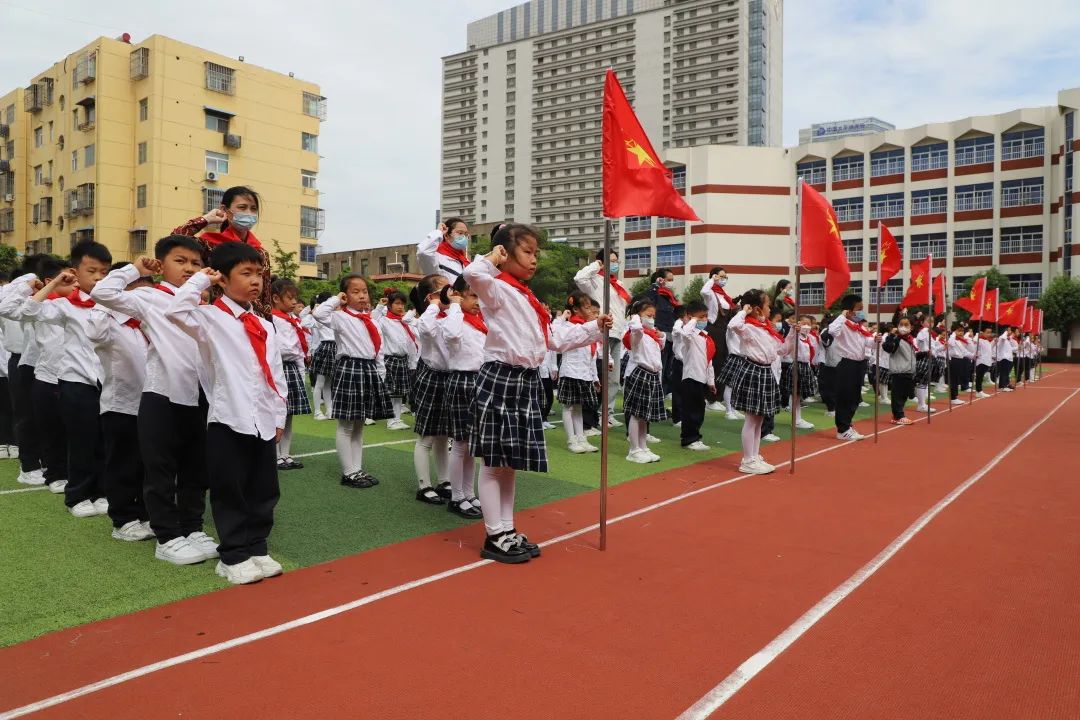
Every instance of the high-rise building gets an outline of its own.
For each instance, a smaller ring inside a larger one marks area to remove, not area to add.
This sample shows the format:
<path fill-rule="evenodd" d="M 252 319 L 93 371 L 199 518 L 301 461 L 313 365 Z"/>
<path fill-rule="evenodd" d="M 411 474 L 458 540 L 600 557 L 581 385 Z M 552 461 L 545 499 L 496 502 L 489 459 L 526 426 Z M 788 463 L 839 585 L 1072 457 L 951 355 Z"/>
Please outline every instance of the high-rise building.
<path fill-rule="evenodd" d="M 101 37 L 34 76 L 28 86 L 0 96 L 0 240 L 21 250 L 66 255 L 71 244 L 90 238 L 106 244 L 119 261 L 152 251 L 154 242 L 187 219 L 217 206 L 225 188 L 247 184 L 261 194 L 262 206 L 256 233 L 269 249 L 276 240 L 285 251 L 298 252 L 302 276 L 314 276 L 317 239 L 324 222 L 317 188 L 319 128 L 327 106 L 316 85 L 205 50 L 156 34 L 137 44 Z"/>
<path fill-rule="evenodd" d="M 861 118 L 812 124 L 809 128 L 799 129 L 799 143 L 820 142 L 853 136 L 862 135 L 896 129 L 893 124 L 875 117 Z"/>
<path fill-rule="evenodd" d="M 657 151 L 708 144 L 779 145 L 781 141 L 782 0 L 533 0 L 469 24 L 466 51 L 444 58 L 441 182 L 442 217 L 461 216 L 475 223 L 506 219 L 536 223 L 575 246 L 592 247 L 602 240 L 600 139 L 604 74 L 613 67 Z"/>

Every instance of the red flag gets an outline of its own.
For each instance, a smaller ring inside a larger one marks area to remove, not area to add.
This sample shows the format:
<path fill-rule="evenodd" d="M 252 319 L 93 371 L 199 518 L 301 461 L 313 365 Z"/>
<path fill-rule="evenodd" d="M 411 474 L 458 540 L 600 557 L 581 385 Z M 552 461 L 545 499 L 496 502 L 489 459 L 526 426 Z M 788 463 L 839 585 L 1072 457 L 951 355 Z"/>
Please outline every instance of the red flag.
<path fill-rule="evenodd" d="M 835 211 L 826 198 L 803 181 L 799 188 L 800 198 L 799 202 L 800 210 L 799 227 L 800 265 L 806 268 L 825 268 L 825 305 L 832 305 L 850 285 L 850 270 L 838 227 Z"/>
<path fill-rule="evenodd" d="M 1021 298 L 1021 299 L 1009 302 L 999 304 L 999 324 L 1014 327 L 1021 327 L 1026 316 L 1027 298 Z"/>
<path fill-rule="evenodd" d="M 978 315 L 972 314 L 972 320 L 979 320 L 996 324 L 998 321 L 998 301 L 999 293 L 998 289 L 985 290 L 984 301 Z"/>
<path fill-rule="evenodd" d="M 933 287 L 932 291 L 933 299 L 933 312 L 935 316 L 944 314 L 946 305 L 945 281 L 944 272 L 937 275 L 933 280 Z"/>
<path fill-rule="evenodd" d="M 1035 309 L 1029 305 L 1026 310 L 1024 322 L 1022 328 L 1022 332 L 1029 333 L 1033 332 L 1034 320 L 1034 315 Z"/>
<path fill-rule="evenodd" d="M 1036 309 L 1036 320 L 1034 333 L 1041 335 L 1043 331 L 1043 309 Z"/>
<path fill-rule="evenodd" d="M 902 269 L 902 254 L 895 238 L 889 229 L 884 224 L 879 222 L 878 287 L 882 287 Z"/>
<path fill-rule="evenodd" d="M 928 255 L 925 260 L 911 262 L 911 277 L 910 284 L 905 295 L 900 304 L 901 308 L 919 305 L 931 305 L 931 270 L 932 260 Z"/>
<path fill-rule="evenodd" d="M 970 320 L 978 320 L 981 316 L 981 310 L 986 290 L 986 276 L 976 279 L 969 293 L 962 297 L 959 297 L 954 300 L 954 306 L 961 308 L 972 314 Z"/>
<path fill-rule="evenodd" d="M 610 218 L 630 216 L 655 216 L 700 221 L 698 216 L 673 187 L 670 170 L 661 162 L 629 103 L 613 71 L 609 68 L 605 81 L 602 140 L 603 192 L 603 214 Z"/>

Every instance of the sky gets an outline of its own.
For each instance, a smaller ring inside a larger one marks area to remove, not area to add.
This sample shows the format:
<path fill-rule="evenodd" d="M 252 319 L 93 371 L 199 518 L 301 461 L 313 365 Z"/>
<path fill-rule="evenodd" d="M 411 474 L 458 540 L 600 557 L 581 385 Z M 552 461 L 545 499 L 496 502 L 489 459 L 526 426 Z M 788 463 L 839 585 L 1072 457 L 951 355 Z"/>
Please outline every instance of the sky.
<path fill-rule="evenodd" d="M 432 225 L 439 198 L 441 57 L 464 50 L 466 23 L 512 6 L 512 0 L 421 0 L 337 2 L 269 0 L 236 4 L 200 1 L 135 3 L 130 0 L 97 0 L 92 4 L 58 0 L 0 0 L 0 26 L 5 30 L 0 56 L 0 89 L 25 85 L 36 73 L 99 35 L 131 34 L 135 42 L 157 33 L 317 83 L 328 100 L 328 119 L 321 128 L 320 203 L 326 210 L 326 228 L 319 242 L 324 252 L 419 241 Z M 811 123 L 873 115 L 903 127 L 1028 107 L 1052 105 L 1059 89 L 1080 86 L 1080 3 L 1070 0 L 786 0 L 784 8 L 784 144 L 796 144 L 798 129 Z"/>

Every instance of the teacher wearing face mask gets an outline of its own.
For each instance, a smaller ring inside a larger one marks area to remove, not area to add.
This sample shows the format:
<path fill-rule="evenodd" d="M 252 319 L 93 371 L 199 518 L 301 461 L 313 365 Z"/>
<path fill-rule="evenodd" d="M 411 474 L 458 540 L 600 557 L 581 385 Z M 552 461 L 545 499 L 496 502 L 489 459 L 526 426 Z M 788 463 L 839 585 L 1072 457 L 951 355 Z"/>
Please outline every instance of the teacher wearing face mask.
<path fill-rule="evenodd" d="M 204 263 L 208 262 L 209 256 L 213 249 L 226 242 L 240 242 L 249 245 L 258 250 L 262 259 L 263 273 L 263 285 L 259 298 L 252 304 L 257 313 L 270 320 L 272 311 L 270 287 L 271 283 L 271 268 L 268 254 L 252 230 L 259 220 L 260 202 L 259 196 L 253 189 L 243 186 L 233 186 L 223 193 L 221 205 L 202 216 L 196 217 L 173 230 L 172 234 L 195 236 L 203 247 Z M 221 289 L 215 286 L 210 289 L 211 301 L 221 294 Z M 218 231 L 206 231 L 208 226 L 219 226 Z"/>
<path fill-rule="evenodd" d="M 709 271 L 709 278 L 704 282 L 700 293 L 707 310 L 708 327 L 707 332 L 714 342 L 715 352 L 712 362 L 715 376 L 720 377 L 721 370 L 728 356 L 726 333 L 729 321 L 737 310 L 734 302 L 725 289 L 728 283 L 728 276 L 724 267 L 716 266 Z M 718 382 L 715 394 L 709 400 L 708 409 L 716 411 L 733 410 L 724 407 L 719 398 L 724 391 Z"/>
<path fill-rule="evenodd" d="M 471 238 L 467 224 L 461 218 L 454 217 L 449 218 L 417 245 L 417 260 L 423 275 L 439 274 L 446 278 L 451 285 L 456 281 L 470 261 L 467 252 Z M 492 230 L 492 236 L 498 231 L 498 226 Z"/>

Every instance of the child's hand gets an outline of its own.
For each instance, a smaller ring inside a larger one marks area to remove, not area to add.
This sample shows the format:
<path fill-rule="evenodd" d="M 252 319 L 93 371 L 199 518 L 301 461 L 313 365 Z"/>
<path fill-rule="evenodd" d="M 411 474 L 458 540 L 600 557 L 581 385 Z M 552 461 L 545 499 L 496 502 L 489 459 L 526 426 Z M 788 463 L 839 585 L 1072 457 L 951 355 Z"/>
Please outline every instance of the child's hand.
<path fill-rule="evenodd" d="M 135 268 L 139 271 L 140 276 L 147 276 L 161 273 L 161 261 L 147 256 L 140 256 L 134 263 Z"/>
<path fill-rule="evenodd" d="M 497 267 L 499 266 L 508 259 L 508 255 L 504 246 L 500 245 L 495 245 L 487 257 L 491 263 Z"/>
<path fill-rule="evenodd" d="M 222 274 L 218 271 L 212 268 L 203 268 L 200 272 L 208 277 L 212 285 L 216 285 L 220 284 L 223 278 Z"/>
<path fill-rule="evenodd" d="M 717 392 L 715 384 L 710 384 L 708 387 L 710 391 L 714 394 Z"/>
<path fill-rule="evenodd" d="M 449 296 L 449 304 L 454 305 L 460 305 L 462 302 L 462 297 L 455 293 Z"/>
<path fill-rule="evenodd" d="M 342 306 L 348 305 L 348 297 L 346 293 L 340 292 L 337 296 Z"/>
<path fill-rule="evenodd" d="M 379 303 L 377 303 L 381 306 L 384 306 L 388 304 L 388 299 L 387 297 L 383 297 L 379 299 Z"/>
<path fill-rule="evenodd" d="M 441 234 L 445 236 L 448 232 L 448 229 L 445 223 L 439 223 L 438 229 Z"/>
<path fill-rule="evenodd" d="M 44 288 L 44 283 L 39 279 L 35 279 L 29 282 L 31 290 L 35 293 L 39 291 Z"/>
<path fill-rule="evenodd" d="M 744 304 L 742 308 L 742 310 L 746 315 L 750 315 L 752 310 L 752 306 L 748 304 Z"/>
<path fill-rule="evenodd" d="M 58 287 L 63 288 L 72 287 L 77 284 L 77 279 L 73 271 L 69 270 L 64 270 L 50 282 L 50 286 L 56 288 Z"/>
<path fill-rule="evenodd" d="M 283 435 L 284 429 L 282 428 L 278 428 L 276 429 L 275 438 L 275 443 L 280 442 L 281 439 Z"/>
<path fill-rule="evenodd" d="M 610 330 L 613 325 L 613 320 L 612 315 L 608 314 L 606 315 L 602 315 L 597 318 L 597 324 L 601 329 L 606 330 Z"/>
<path fill-rule="evenodd" d="M 569 309 L 565 309 L 558 314 L 558 319 L 564 321 L 568 321 L 571 316 L 571 313 Z"/>

